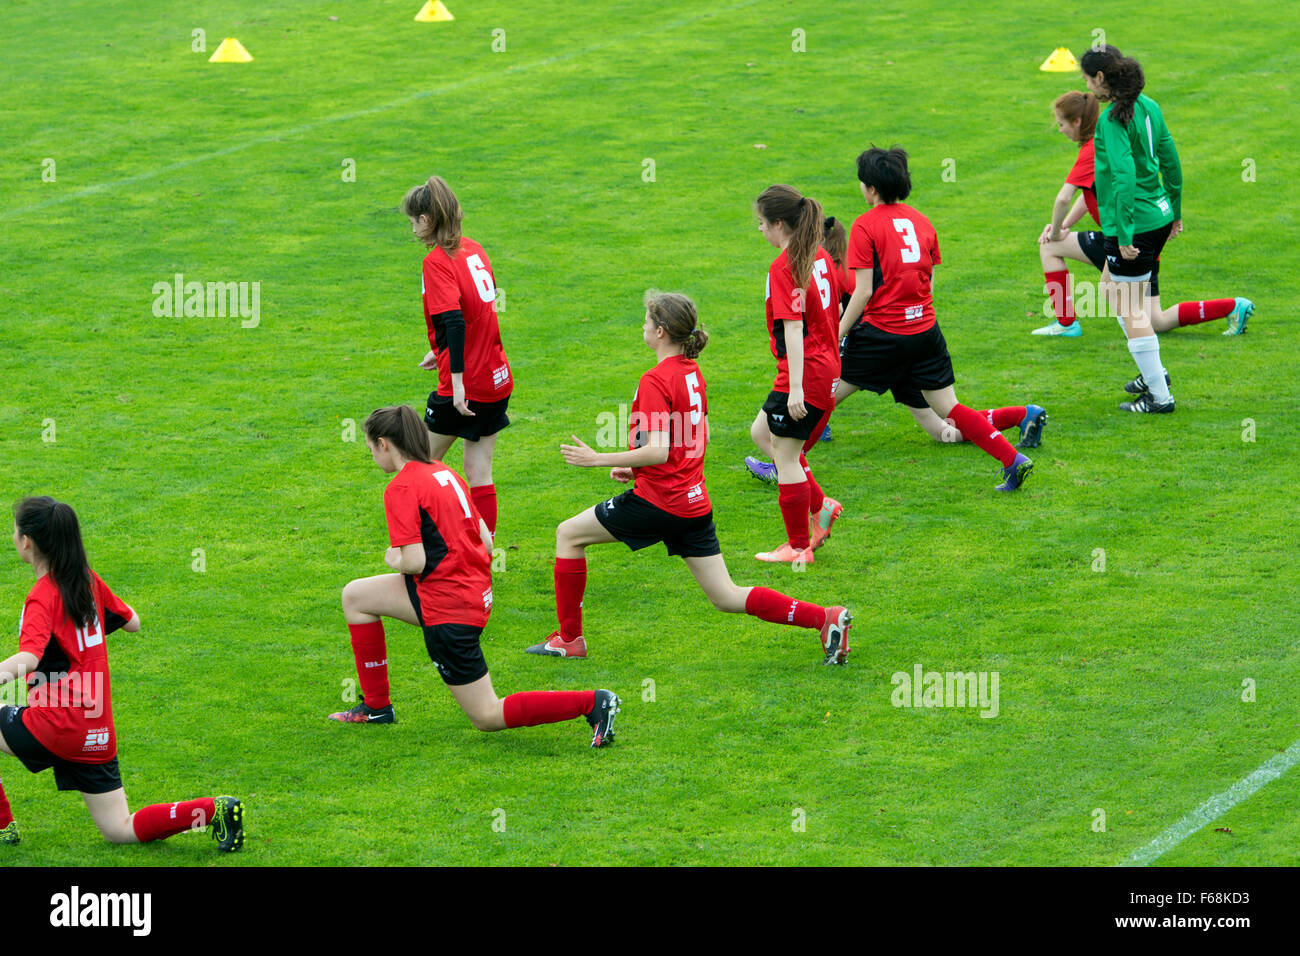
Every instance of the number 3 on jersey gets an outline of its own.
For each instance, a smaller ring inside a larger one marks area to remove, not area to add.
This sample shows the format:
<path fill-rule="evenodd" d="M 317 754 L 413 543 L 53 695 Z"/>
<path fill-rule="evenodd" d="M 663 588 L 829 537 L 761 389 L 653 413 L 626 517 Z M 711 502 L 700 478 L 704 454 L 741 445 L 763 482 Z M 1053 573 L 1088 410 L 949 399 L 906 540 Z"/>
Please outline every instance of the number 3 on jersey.
<path fill-rule="evenodd" d="M 467 519 L 472 517 L 469 504 L 461 488 L 460 484 L 449 470 L 441 470 L 433 473 L 433 477 L 444 487 L 449 486 L 454 490 L 464 511 L 465 516 Z"/>
<path fill-rule="evenodd" d="M 912 222 L 905 218 L 893 218 L 892 222 L 897 232 L 901 235 L 904 247 L 900 252 L 902 263 L 915 263 L 920 261 L 921 253 L 917 237 Z"/>
<path fill-rule="evenodd" d="M 466 264 L 470 272 L 471 277 L 475 284 L 480 299 L 484 302 L 493 302 L 496 297 L 496 292 L 493 277 L 487 269 L 479 255 L 475 254 L 469 256 L 466 260 Z"/>

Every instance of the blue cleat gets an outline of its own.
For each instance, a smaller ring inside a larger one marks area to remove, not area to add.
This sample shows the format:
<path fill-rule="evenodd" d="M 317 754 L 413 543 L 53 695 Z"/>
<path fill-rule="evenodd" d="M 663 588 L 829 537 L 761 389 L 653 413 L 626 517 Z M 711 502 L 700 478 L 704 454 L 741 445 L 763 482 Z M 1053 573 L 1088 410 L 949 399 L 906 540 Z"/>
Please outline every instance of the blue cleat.
<path fill-rule="evenodd" d="M 1040 406 L 1031 404 L 1026 407 L 1026 415 L 1019 425 L 1020 433 L 1020 440 L 1016 447 L 1021 448 L 1035 448 L 1040 446 L 1043 427 L 1048 417 L 1045 409 Z"/>
<path fill-rule="evenodd" d="M 765 462 L 748 455 L 745 459 L 746 468 L 753 476 L 764 483 L 771 484 L 777 484 L 777 472 L 774 463 Z"/>
<path fill-rule="evenodd" d="M 1002 469 L 1003 483 L 995 488 L 1000 491 L 1014 491 L 1020 488 L 1033 467 L 1033 461 L 1024 455 L 1017 452 L 1016 457 L 1011 465 Z"/>
<path fill-rule="evenodd" d="M 830 426 L 827 424 L 819 438 L 819 442 L 830 442 L 833 440 Z"/>
<path fill-rule="evenodd" d="M 1049 325 L 1033 330 L 1031 334 L 1040 335 L 1062 337 L 1081 337 L 1082 333 L 1081 327 L 1078 321 L 1073 322 L 1070 326 L 1066 326 L 1057 321 L 1053 321 Z"/>
<path fill-rule="evenodd" d="M 1239 335 L 1244 334 L 1248 320 L 1256 309 L 1252 301 L 1241 297 L 1236 297 L 1234 311 L 1227 316 L 1228 329 L 1222 334 L 1227 335 Z"/>

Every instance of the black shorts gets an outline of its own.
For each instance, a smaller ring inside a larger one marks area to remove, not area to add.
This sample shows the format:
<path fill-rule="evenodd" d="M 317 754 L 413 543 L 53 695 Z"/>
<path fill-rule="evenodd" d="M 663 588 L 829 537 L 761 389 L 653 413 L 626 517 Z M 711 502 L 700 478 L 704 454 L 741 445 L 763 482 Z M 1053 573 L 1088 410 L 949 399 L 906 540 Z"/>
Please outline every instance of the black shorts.
<path fill-rule="evenodd" d="M 1077 234 L 1080 247 L 1083 253 L 1099 272 L 1106 266 L 1105 242 L 1103 234 L 1099 231 L 1082 231 Z"/>
<path fill-rule="evenodd" d="M 422 625 L 427 650 L 432 661 L 445 683 L 449 685 L 464 685 L 480 679 L 489 672 L 480 647 L 481 627 L 457 623 L 441 623 L 432 625 Z M 404 575 L 408 595 L 418 620 L 424 620 L 414 576 Z"/>
<path fill-rule="evenodd" d="M 769 431 L 775 436 L 793 438 L 803 441 L 820 434 L 824 427 L 819 425 L 832 409 L 822 409 L 805 401 L 806 416 L 797 421 L 790 417 L 788 409 L 789 394 L 785 392 L 771 391 L 761 410 L 766 414 Z"/>
<path fill-rule="evenodd" d="M 0 707 L 0 732 L 17 758 L 33 773 L 39 773 L 52 767 L 58 791 L 76 790 L 84 793 L 97 794 L 112 792 L 122 787 L 117 758 L 104 763 L 83 763 L 68 761 L 52 753 L 26 728 L 21 715 L 26 708 L 8 705 Z"/>
<path fill-rule="evenodd" d="M 849 332 L 842 355 L 841 379 L 859 388 L 882 394 L 887 390 L 892 391 L 897 402 L 923 408 L 926 404 L 920 390 L 937 390 L 953 385 L 955 378 L 945 339 L 937 323 L 926 331 L 912 335 L 890 333 L 862 321 Z M 911 405 L 918 397 L 921 404 Z"/>
<path fill-rule="evenodd" d="M 1132 244 L 1138 249 L 1137 257 L 1131 260 L 1125 259 L 1120 255 L 1117 237 L 1111 236 L 1104 236 L 1106 261 L 1112 279 L 1118 282 L 1148 281 L 1151 277 L 1155 265 L 1172 229 L 1172 222 L 1151 231 L 1135 234 Z"/>
<path fill-rule="evenodd" d="M 495 434 L 509 425 L 509 419 L 506 413 L 509 397 L 493 402 L 467 401 L 469 408 L 475 414 L 471 417 L 462 415 L 455 409 L 452 397 L 440 396 L 435 392 L 429 396 L 424 421 L 429 430 L 437 434 L 457 437 L 470 441 L 475 441 Z"/>
<path fill-rule="evenodd" d="M 685 557 L 705 557 L 721 554 L 711 511 L 699 517 L 681 517 L 662 510 L 637 496 L 632 488 L 617 496 L 603 501 L 595 506 L 595 517 L 612 536 L 636 551 L 663 541 L 669 554 Z"/>

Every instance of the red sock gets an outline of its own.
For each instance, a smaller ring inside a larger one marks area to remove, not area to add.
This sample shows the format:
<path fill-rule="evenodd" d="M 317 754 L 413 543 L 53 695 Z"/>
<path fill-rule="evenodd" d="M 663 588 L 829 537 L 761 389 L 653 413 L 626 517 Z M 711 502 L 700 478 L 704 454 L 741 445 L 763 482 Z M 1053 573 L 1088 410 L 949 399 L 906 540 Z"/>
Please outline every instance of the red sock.
<path fill-rule="evenodd" d="M 1000 431 L 1019 426 L 1028 412 L 1025 406 L 1014 406 L 988 410 L 983 410 L 977 413 L 991 424 L 994 428 Z"/>
<path fill-rule="evenodd" d="M 594 707 L 594 690 L 581 691 L 546 691 L 524 692 L 508 695 L 503 702 L 504 718 L 507 728 L 544 724 L 572 719 L 589 713 Z"/>
<path fill-rule="evenodd" d="M 809 526 L 809 511 L 810 489 L 807 481 L 801 481 L 796 484 L 779 484 L 779 505 L 787 532 L 787 536 L 791 546 L 799 550 L 810 547 Z"/>
<path fill-rule="evenodd" d="M 1220 299 L 1216 300 L 1195 301 L 1179 303 L 1177 307 L 1179 326 L 1183 327 L 1225 317 L 1232 312 L 1235 307 L 1235 299 Z"/>
<path fill-rule="evenodd" d="M 825 609 L 817 605 L 796 600 L 771 589 L 760 587 L 752 587 L 746 599 L 745 612 L 750 615 L 771 623 L 788 624 L 804 628 L 819 629 L 823 626 L 825 619 Z"/>
<path fill-rule="evenodd" d="M 9 802 L 4 790 L 2 781 L 0 781 L 0 831 L 8 826 L 14 819 Z"/>
<path fill-rule="evenodd" d="M 799 460 L 805 474 L 809 490 L 809 515 L 817 515 L 822 508 L 825 495 L 816 481 L 804 455 L 801 454 Z"/>
<path fill-rule="evenodd" d="M 587 571 L 586 558 L 568 559 L 556 557 L 554 568 L 554 582 L 556 601 L 557 617 L 561 637 L 567 642 L 583 635 L 582 610 Z"/>
<path fill-rule="evenodd" d="M 1074 307 L 1070 291 L 1068 269 L 1049 272 L 1044 271 L 1046 291 L 1053 305 L 1053 309 L 1058 323 L 1065 326 L 1072 325 L 1075 320 Z"/>
<path fill-rule="evenodd" d="M 1005 468 L 1009 466 L 1015 461 L 1017 451 L 980 413 L 958 403 L 953 407 L 948 416 L 963 435 L 965 439 L 974 443 L 984 451 L 999 460 Z"/>
<path fill-rule="evenodd" d="M 212 797 L 169 804 L 156 804 L 145 807 L 133 814 L 132 823 L 135 834 L 141 843 L 163 839 L 190 829 L 200 829 L 210 825 L 215 813 L 215 804 Z"/>
<path fill-rule="evenodd" d="M 385 635 L 382 620 L 372 623 L 348 625 L 354 654 L 359 683 L 366 704 L 375 710 L 390 705 L 388 671 Z"/>
<path fill-rule="evenodd" d="M 481 516 L 488 526 L 489 532 L 495 535 L 497 520 L 497 501 L 494 483 L 489 485 L 470 487 L 470 496 Z"/>

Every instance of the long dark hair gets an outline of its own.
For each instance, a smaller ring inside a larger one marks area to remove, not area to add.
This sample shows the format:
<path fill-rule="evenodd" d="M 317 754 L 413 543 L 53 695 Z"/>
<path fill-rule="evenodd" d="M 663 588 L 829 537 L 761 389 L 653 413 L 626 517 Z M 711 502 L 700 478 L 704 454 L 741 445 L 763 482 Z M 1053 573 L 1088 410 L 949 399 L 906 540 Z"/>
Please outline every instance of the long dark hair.
<path fill-rule="evenodd" d="M 791 231 L 791 236 L 786 248 L 787 260 L 797 288 L 805 288 L 809 282 L 822 235 L 823 209 L 816 200 L 802 195 L 795 189 L 787 185 L 772 185 L 762 192 L 754 203 L 758 212 L 768 223 L 784 222 Z"/>
<path fill-rule="evenodd" d="M 20 534 L 30 537 L 40 555 L 48 563 L 50 575 L 58 588 L 66 613 L 77 627 L 86 627 L 97 617 L 91 581 L 91 572 L 84 547 L 76 514 L 71 506 L 48 496 L 35 496 L 23 499 L 14 506 L 15 523 Z"/>
<path fill-rule="evenodd" d="M 428 430 L 418 415 L 409 405 L 382 407 L 373 411 L 364 422 L 363 429 L 372 444 L 376 444 L 381 437 L 386 439 L 409 461 L 431 463 Z"/>
<path fill-rule="evenodd" d="M 1134 103 L 1146 84 L 1141 65 L 1136 60 L 1124 56 L 1116 47 L 1104 45 L 1098 48 L 1089 49 L 1080 59 L 1081 71 L 1094 78 L 1099 72 L 1103 75 L 1112 105 L 1110 116 L 1122 126 L 1127 127 L 1134 115 Z"/>

